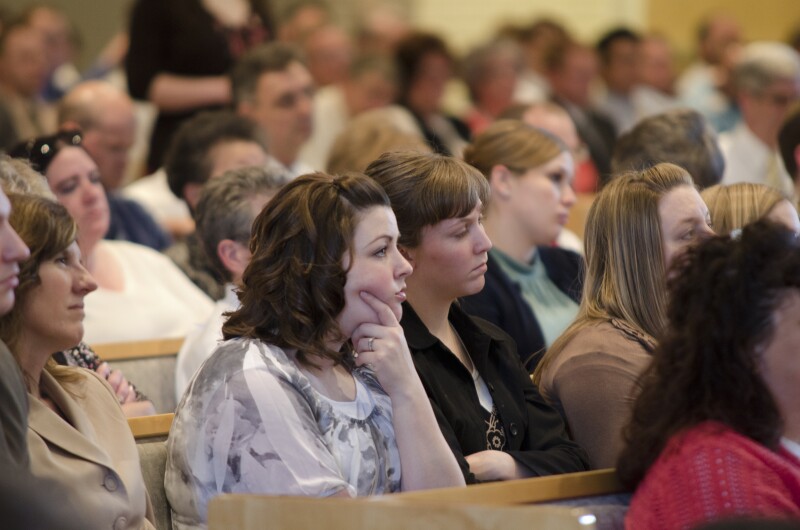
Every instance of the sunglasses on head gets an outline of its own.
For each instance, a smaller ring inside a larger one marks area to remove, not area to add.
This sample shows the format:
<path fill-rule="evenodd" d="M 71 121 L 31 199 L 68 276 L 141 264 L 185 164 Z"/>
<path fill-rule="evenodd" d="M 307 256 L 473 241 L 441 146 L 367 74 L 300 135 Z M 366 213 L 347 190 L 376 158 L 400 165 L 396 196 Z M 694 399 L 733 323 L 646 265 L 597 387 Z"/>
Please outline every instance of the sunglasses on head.
<path fill-rule="evenodd" d="M 9 156 L 16 158 L 23 158 L 29 161 L 33 169 L 44 174 L 55 156 L 63 148 L 69 146 L 80 146 L 82 141 L 82 136 L 80 131 L 76 130 L 69 130 L 65 131 L 60 131 L 53 135 L 38 137 L 17 145 L 8 152 Z"/>

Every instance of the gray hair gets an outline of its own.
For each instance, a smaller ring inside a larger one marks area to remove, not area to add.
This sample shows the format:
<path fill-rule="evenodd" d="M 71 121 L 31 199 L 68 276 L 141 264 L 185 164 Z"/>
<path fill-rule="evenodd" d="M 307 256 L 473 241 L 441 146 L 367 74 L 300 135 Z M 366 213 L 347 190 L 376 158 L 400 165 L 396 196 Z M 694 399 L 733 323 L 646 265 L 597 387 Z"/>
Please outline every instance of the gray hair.
<path fill-rule="evenodd" d="M 41 174 L 34 170 L 26 160 L 13 158 L 6 155 L 0 155 L 0 186 L 6 194 L 12 193 L 24 195 L 33 195 L 38 196 L 52 200 L 57 200 L 49 187 L 46 178 Z"/>
<path fill-rule="evenodd" d="M 699 190 L 718 184 L 721 180 L 726 165 L 719 147 L 716 134 L 704 117 L 696 111 L 687 109 L 677 109 L 644 119 L 617 140 L 612 157 L 612 173 L 617 174 L 632 171 L 639 171 L 652 167 L 661 162 L 667 162 L 681 166 L 689 173 Z"/>
<path fill-rule="evenodd" d="M 212 264 L 229 282 L 232 278 L 230 273 L 224 266 L 217 253 L 217 248 L 220 241 L 228 239 L 245 244 L 249 242 L 253 222 L 255 217 L 250 206 L 253 199 L 265 195 L 273 195 L 286 183 L 290 180 L 290 176 L 277 163 L 266 167 L 249 167 L 232 170 L 210 180 L 203 188 L 195 213 L 196 231 Z"/>
<path fill-rule="evenodd" d="M 793 80 L 800 83 L 800 55 L 788 45 L 777 42 L 756 42 L 748 45 L 743 50 L 742 55 L 733 70 L 734 83 L 737 90 L 755 94 L 761 93 L 772 83 L 782 80 Z"/>

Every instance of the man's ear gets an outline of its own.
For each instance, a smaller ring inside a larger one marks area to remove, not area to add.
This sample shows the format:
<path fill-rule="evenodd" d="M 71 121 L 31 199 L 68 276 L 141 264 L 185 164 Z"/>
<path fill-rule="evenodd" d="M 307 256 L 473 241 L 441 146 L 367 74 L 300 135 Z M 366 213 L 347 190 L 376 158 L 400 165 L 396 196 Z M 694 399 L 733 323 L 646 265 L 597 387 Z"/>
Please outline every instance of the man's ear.
<path fill-rule="evenodd" d="M 227 271 L 229 271 L 234 279 L 241 278 L 251 258 L 249 250 L 242 243 L 229 239 L 222 239 L 217 245 L 217 255 Z"/>
<path fill-rule="evenodd" d="M 489 181 L 492 193 L 492 198 L 498 197 L 503 200 L 505 200 L 511 197 L 513 192 L 513 185 L 516 177 L 512 173 L 505 165 L 499 164 L 492 167 L 489 177 Z"/>

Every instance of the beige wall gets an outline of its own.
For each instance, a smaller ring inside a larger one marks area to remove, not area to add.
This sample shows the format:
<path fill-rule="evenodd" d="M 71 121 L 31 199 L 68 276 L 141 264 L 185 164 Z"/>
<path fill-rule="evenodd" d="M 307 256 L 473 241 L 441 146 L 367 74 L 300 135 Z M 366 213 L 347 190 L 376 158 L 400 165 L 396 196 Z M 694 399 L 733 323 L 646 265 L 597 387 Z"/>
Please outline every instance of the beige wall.
<path fill-rule="evenodd" d="M 673 43 L 680 54 L 686 56 L 694 49 L 696 26 L 701 19 L 710 14 L 720 12 L 728 13 L 741 22 L 746 40 L 785 40 L 793 30 L 800 28 L 800 0 L 648 0 L 648 6 L 646 20 L 649 27 L 667 36 Z"/>
<path fill-rule="evenodd" d="M 550 0 L 393 0 L 396 4 L 409 5 L 414 23 L 426 29 L 442 32 L 457 51 L 464 51 L 492 34 L 496 27 L 507 22 L 526 22 L 538 16 L 546 15 L 559 19 L 580 38 L 593 41 L 604 31 L 615 25 L 626 24 L 638 29 L 656 29 L 669 37 L 684 55 L 692 48 L 697 21 L 708 13 L 721 10 L 728 11 L 742 22 L 748 39 L 785 38 L 793 27 L 800 27 L 800 0 L 561 0 L 557 2 Z M 46 0 L 65 9 L 77 24 L 84 41 L 84 52 L 82 64 L 95 55 L 115 32 L 127 24 L 127 12 L 133 0 Z M 358 6 L 373 0 L 329 0 L 337 13 L 350 9 L 358 11 Z M 2 0 L 3 7 L 13 13 L 30 4 L 32 0 Z M 293 0 L 274 0 L 276 6 L 283 6 Z"/>

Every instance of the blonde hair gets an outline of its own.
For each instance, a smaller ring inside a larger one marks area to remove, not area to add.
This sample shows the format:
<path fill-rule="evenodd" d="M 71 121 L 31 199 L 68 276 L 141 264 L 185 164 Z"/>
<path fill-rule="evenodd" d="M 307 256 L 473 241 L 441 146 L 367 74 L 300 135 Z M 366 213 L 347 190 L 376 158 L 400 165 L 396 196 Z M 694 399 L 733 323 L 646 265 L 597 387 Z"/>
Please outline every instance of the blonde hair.
<path fill-rule="evenodd" d="M 430 148 L 419 134 L 413 128 L 402 122 L 393 108 L 383 108 L 367 111 L 353 118 L 335 140 L 331 148 L 327 162 L 327 173 L 337 175 L 349 172 L 363 172 L 370 163 L 386 152 L 408 150 L 423 152 L 431 152 Z"/>
<path fill-rule="evenodd" d="M 52 200 L 57 200 L 49 187 L 46 179 L 43 175 L 34 170 L 28 162 L 22 159 L 12 158 L 6 155 L 0 155 L 0 185 L 5 193 L 14 193 L 40 196 Z"/>
<path fill-rule="evenodd" d="M 493 167 L 497 165 L 503 165 L 515 173 L 523 173 L 529 169 L 538 167 L 547 163 L 568 150 L 567 146 L 559 139 L 550 133 L 517 120 L 500 120 L 493 123 L 482 133 L 464 150 L 464 160 L 481 171 L 485 177 L 489 178 Z"/>
<path fill-rule="evenodd" d="M 539 383 L 545 370 L 576 335 L 588 326 L 613 319 L 622 320 L 639 332 L 656 338 L 665 327 L 667 302 L 666 281 L 667 274 L 662 243 L 662 230 L 658 203 L 670 191 L 681 186 L 694 186 L 691 177 L 684 169 L 672 164 L 662 163 L 641 171 L 624 174 L 615 178 L 600 192 L 588 213 L 585 236 L 586 275 L 582 300 L 575 320 L 545 353 L 534 374 L 534 382 Z"/>
<path fill-rule="evenodd" d="M 720 235 L 728 235 L 734 230 L 739 229 L 766 216 L 781 201 L 790 199 L 774 188 L 764 185 L 744 182 L 725 186 L 717 185 L 704 190 L 701 195 L 709 209 L 714 231 Z"/>

